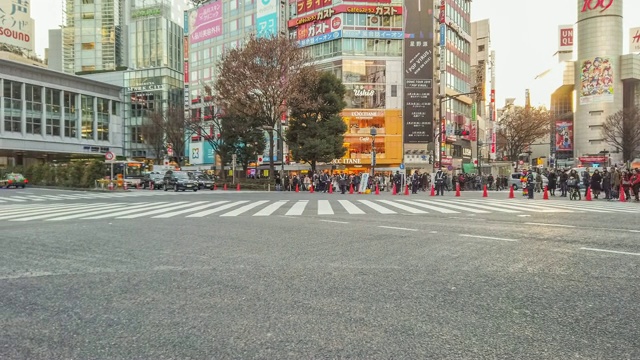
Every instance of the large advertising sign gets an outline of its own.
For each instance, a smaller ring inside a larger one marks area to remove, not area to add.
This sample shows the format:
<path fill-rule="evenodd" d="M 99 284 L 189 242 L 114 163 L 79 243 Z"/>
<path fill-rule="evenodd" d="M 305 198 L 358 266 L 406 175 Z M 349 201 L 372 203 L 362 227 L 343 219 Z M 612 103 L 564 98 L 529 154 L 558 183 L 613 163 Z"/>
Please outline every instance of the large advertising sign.
<path fill-rule="evenodd" d="M 434 0 L 406 0 L 405 5 L 405 32 L 403 62 L 404 80 L 403 135 L 403 143 L 427 143 L 433 141 L 434 130 L 433 125 L 433 57 Z"/>
<path fill-rule="evenodd" d="M 332 8 L 325 9 L 312 14 L 295 18 L 288 21 L 288 27 L 291 28 L 307 23 L 330 18 L 336 14 L 345 13 L 355 13 L 368 14 L 382 16 L 390 16 L 403 13 L 403 8 L 399 6 L 376 6 L 362 5 L 358 6 L 354 5 L 339 5 Z M 431 2 L 434 0 L 427 0 Z"/>
<path fill-rule="evenodd" d="M 559 39 L 558 51 L 572 51 L 574 42 L 574 34 L 573 25 L 559 25 L 558 41 Z"/>
<path fill-rule="evenodd" d="M 555 122 L 555 151 L 573 151 L 573 121 L 559 120 Z"/>
<path fill-rule="evenodd" d="M 0 0 L 0 43 L 6 44 L 22 48 L 30 51 L 34 51 L 34 22 L 30 15 L 30 5 L 31 1 L 25 0 Z"/>
<path fill-rule="evenodd" d="M 580 105 L 585 105 L 593 103 L 610 102 L 614 102 L 614 89 L 613 87 L 614 75 L 610 58 L 602 56 L 603 57 L 596 57 L 582 61 L 580 77 L 581 81 L 580 101 Z"/>
<path fill-rule="evenodd" d="M 256 20 L 257 36 L 267 38 L 277 36 L 278 32 L 277 20 L 278 14 L 278 4 L 277 0 L 257 0 L 257 11 Z"/>
<path fill-rule="evenodd" d="M 193 11 L 189 15 L 189 23 L 188 27 L 190 32 L 190 43 L 194 44 L 220 36 L 223 30 L 222 21 L 223 14 L 222 1 L 216 1 L 202 6 Z"/>
<path fill-rule="evenodd" d="M 629 40 L 629 53 L 640 53 L 640 27 L 635 27 L 637 28 L 632 28 L 630 29 Z"/>

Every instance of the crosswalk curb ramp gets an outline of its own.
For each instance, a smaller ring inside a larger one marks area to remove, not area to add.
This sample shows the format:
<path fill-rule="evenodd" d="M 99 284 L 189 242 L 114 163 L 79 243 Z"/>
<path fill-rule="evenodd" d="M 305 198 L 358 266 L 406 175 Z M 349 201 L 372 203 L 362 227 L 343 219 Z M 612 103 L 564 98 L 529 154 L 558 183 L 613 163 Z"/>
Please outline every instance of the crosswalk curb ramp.
<path fill-rule="evenodd" d="M 245 216 L 255 217 L 282 216 L 292 217 L 301 216 L 353 216 L 370 214 L 383 215 L 473 214 L 535 214 L 572 213 L 625 213 L 640 214 L 640 207 L 625 203 L 550 202 L 536 203 L 523 201 L 515 202 L 511 200 L 457 199 L 433 199 L 432 200 L 414 199 L 357 199 L 305 200 L 268 199 L 260 200 L 205 200 L 163 201 L 128 203 L 121 202 L 111 203 L 34 203 L 14 204 L 0 207 L 0 222 L 5 221 L 25 222 L 30 221 L 98 220 L 103 219 L 167 219 L 180 217 L 188 219 L 196 219 L 216 216 L 222 218 Z"/>

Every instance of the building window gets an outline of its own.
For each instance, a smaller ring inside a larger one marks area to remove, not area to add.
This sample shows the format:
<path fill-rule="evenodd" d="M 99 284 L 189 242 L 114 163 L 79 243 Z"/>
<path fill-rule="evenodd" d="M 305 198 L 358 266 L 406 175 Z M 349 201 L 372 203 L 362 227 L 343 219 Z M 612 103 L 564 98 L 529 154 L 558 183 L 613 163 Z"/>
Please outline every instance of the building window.
<path fill-rule="evenodd" d="M 103 99 L 99 98 L 97 102 L 97 140 L 102 141 L 109 141 L 109 102 L 107 99 Z"/>
<path fill-rule="evenodd" d="M 478 48 L 478 52 L 482 52 L 485 51 L 485 45 L 479 45 Z"/>
<path fill-rule="evenodd" d="M 42 126 L 42 106 L 41 87 L 28 84 L 25 86 L 26 108 L 26 132 L 32 134 L 40 134 Z"/>
<path fill-rule="evenodd" d="M 86 139 L 93 139 L 93 121 L 94 117 L 93 98 L 92 96 L 82 95 L 81 98 L 82 118 L 81 127 L 81 138 Z"/>
<path fill-rule="evenodd" d="M 95 49 L 95 43 L 93 42 L 88 42 L 86 43 L 82 43 L 82 50 L 91 50 Z"/>
<path fill-rule="evenodd" d="M 45 95 L 46 107 L 46 115 L 45 134 L 53 136 L 60 136 L 60 97 L 61 93 L 60 90 L 52 89 L 46 89 Z"/>
<path fill-rule="evenodd" d="M 144 143 L 141 126 L 132 126 L 131 128 L 130 126 L 131 132 L 131 137 L 130 139 L 131 143 L 137 143 L 141 144 Z"/>
<path fill-rule="evenodd" d="M 22 100 L 21 83 L 7 80 L 4 80 L 4 87 L 3 91 L 4 99 L 4 105 L 5 109 L 4 116 L 5 131 L 12 132 L 21 132 L 22 130 L 21 122 L 22 106 Z"/>
<path fill-rule="evenodd" d="M 82 13 L 82 19 L 94 19 L 95 15 L 93 12 L 85 12 L 87 13 Z"/>
<path fill-rule="evenodd" d="M 64 133 L 65 137 L 75 138 L 77 135 L 77 119 L 76 102 L 77 94 L 66 92 L 64 94 L 65 127 Z"/>

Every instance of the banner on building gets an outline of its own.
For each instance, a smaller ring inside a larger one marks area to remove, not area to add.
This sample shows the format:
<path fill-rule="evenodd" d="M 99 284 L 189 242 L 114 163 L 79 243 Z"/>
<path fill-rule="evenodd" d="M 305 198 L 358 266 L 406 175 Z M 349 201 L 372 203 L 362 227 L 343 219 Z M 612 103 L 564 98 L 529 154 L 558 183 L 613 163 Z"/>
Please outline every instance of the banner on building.
<path fill-rule="evenodd" d="M 629 41 L 629 53 L 640 53 L 640 27 L 630 28 Z"/>
<path fill-rule="evenodd" d="M 555 151 L 573 151 L 573 122 L 566 120 L 559 120 L 555 122 Z"/>
<path fill-rule="evenodd" d="M 403 142 L 409 144 L 418 144 L 432 142 L 434 133 L 433 120 L 433 65 L 434 16 L 433 12 L 434 6 L 434 0 L 405 1 L 405 31 L 403 61 L 404 81 L 403 132 Z"/>
<path fill-rule="evenodd" d="M 222 1 L 215 1 L 202 6 L 189 13 L 189 21 L 190 43 L 194 44 L 220 36 L 223 32 L 223 26 L 222 22 L 223 16 Z"/>
<path fill-rule="evenodd" d="M 278 2 L 275 0 L 257 0 L 257 5 L 256 26 L 257 36 L 267 38 L 277 36 L 278 32 Z"/>
<path fill-rule="evenodd" d="M 30 15 L 30 11 L 31 1 L 23 0 L 0 0 L 0 43 L 18 47 L 30 51 L 34 51 L 34 21 Z"/>
<path fill-rule="evenodd" d="M 611 62 L 609 57 L 600 56 L 602 57 L 596 57 L 582 61 L 580 77 L 581 82 L 580 93 L 580 105 L 585 105 L 593 103 L 610 102 L 614 102 L 614 87 L 613 89 L 614 74 Z"/>
<path fill-rule="evenodd" d="M 559 25 L 558 41 L 559 41 L 558 47 L 558 51 L 573 51 L 574 33 L 573 25 Z"/>

